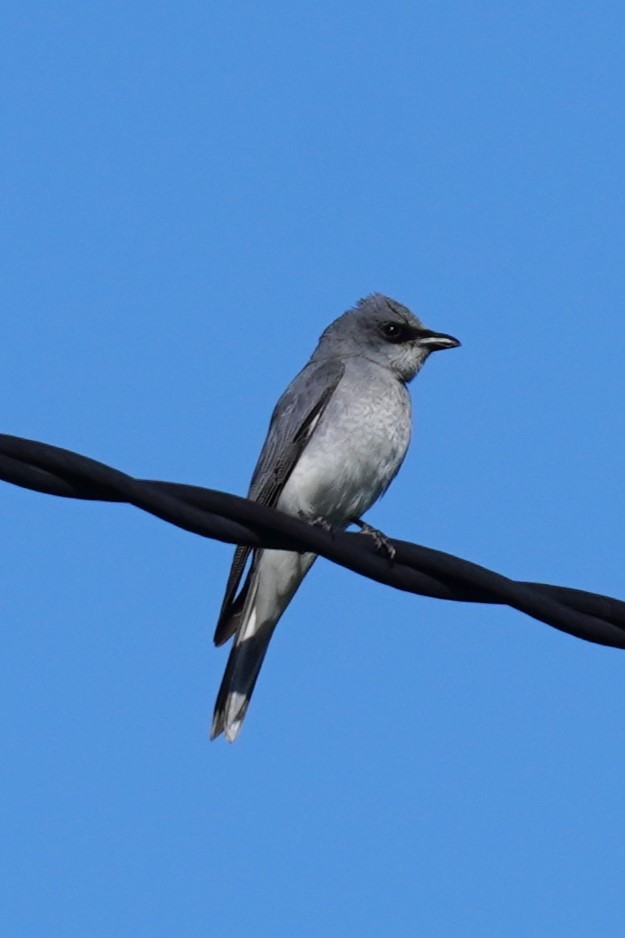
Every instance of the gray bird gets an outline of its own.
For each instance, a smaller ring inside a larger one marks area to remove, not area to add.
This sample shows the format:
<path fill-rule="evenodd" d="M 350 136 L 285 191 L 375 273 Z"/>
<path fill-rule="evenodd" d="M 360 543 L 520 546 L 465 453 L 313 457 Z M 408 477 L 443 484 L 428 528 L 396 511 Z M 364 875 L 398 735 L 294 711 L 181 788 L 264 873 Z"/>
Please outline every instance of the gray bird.
<path fill-rule="evenodd" d="M 411 403 L 406 384 L 414 378 L 432 351 L 459 346 L 459 341 L 452 336 L 428 330 L 410 310 L 386 296 L 373 293 L 334 321 L 323 333 L 310 360 L 285 391 L 273 411 L 268 434 L 250 484 L 249 498 L 333 530 L 343 530 L 351 523 L 358 523 L 362 514 L 384 493 L 400 468 L 408 448 L 411 431 Z M 316 558 L 316 554 L 241 547 L 236 548 L 214 637 L 217 646 L 235 637 L 215 706 L 211 739 L 223 733 L 233 742 L 240 730 L 270 640 L 279 619 Z M 250 553 L 251 563 L 243 587 L 238 591 Z"/>

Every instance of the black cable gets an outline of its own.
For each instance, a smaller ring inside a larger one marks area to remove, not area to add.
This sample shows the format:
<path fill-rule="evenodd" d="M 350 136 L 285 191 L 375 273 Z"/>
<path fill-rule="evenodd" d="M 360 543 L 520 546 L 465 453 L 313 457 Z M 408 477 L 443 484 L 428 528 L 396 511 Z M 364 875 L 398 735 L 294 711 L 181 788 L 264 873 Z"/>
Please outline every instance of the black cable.
<path fill-rule="evenodd" d="M 128 503 L 192 533 L 229 543 L 313 552 L 365 576 L 398 589 L 430 597 L 454 601 L 505 604 L 562 631 L 591 642 L 625 649 L 625 602 L 585 591 L 539 583 L 515 581 L 455 556 L 404 541 L 389 539 L 396 552 L 392 561 L 379 552 L 372 538 L 362 534 L 330 533 L 271 508 L 237 496 L 201 487 L 160 481 L 136 479 L 106 465 L 70 451 L 18 437 L 0 434 L 0 479 L 31 490 L 71 498 Z"/>

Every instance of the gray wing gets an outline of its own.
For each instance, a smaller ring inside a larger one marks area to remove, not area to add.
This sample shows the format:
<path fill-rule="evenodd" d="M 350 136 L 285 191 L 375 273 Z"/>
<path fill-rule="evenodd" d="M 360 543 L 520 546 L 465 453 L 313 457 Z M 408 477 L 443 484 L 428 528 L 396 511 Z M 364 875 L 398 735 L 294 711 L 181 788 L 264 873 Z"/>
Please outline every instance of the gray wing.
<path fill-rule="evenodd" d="M 321 362 L 310 362 L 294 379 L 279 400 L 273 412 L 267 437 L 251 480 L 248 497 L 260 503 L 274 507 L 290 475 L 311 437 L 320 418 L 344 373 L 344 364 L 338 360 Z M 240 546 L 236 548 L 214 637 L 215 644 L 220 645 L 227 641 L 237 629 L 240 616 L 254 571 L 255 556 L 242 589 L 236 594 L 252 548 Z"/>

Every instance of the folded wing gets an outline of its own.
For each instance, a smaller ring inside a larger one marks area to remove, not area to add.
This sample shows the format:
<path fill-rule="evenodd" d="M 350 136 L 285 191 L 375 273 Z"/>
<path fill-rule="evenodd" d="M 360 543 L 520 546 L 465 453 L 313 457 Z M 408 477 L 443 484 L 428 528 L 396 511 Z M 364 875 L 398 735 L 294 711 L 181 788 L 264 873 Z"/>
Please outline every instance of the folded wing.
<path fill-rule="evenodd" d="M 309 363 L 291 383 L 278 402 L 273 412 L 267 437 L 252 477 L 248 497 L 260 503 L 274 508 L 289 477 L 312 436 L 316 426 L 343 375 L 345 365 L 339 360 Z M 214 636 L 215 645 L 222 645 L 237 631 L 246 597 L 253 579 L 256 557 L 253 556 L 243 587 L 239 588 L 252 548 L 240 546 L 236 548 Z"/>

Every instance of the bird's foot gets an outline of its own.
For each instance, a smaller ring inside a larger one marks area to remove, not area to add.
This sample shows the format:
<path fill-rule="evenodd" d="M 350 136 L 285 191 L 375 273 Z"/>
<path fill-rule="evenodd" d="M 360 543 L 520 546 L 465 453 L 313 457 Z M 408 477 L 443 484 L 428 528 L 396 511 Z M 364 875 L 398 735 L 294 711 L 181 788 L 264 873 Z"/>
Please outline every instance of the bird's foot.
<path fill-rule="evenodd" d="M 319 528 L 330 534 L 334 534 L 334 528 L 331 523 L 321 516 L 311 518 L 302 511 L 298 511 L 298 517 L 302 520 L 307 522 L 307 523 Z"/>
<path fill-rule="evenodd" d="M 311 523 L 315 526 L 320 528 L 327 533 L 334 534 L 334 529 L 331 523 L 321 516 L 316 518 L 312 519 Z"/>
<path fill-rule="evenodd" d="M 382 532 L 360 519 L 352 518 L 351 523 L 359 527 L 362 533 L 373 538 L 376 547 L 379 552 L 385 554 L 392 562 L 396 554 L 396 550 Z"/>

